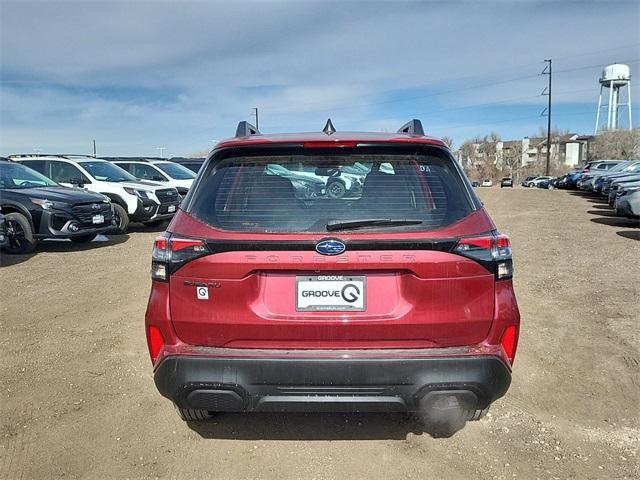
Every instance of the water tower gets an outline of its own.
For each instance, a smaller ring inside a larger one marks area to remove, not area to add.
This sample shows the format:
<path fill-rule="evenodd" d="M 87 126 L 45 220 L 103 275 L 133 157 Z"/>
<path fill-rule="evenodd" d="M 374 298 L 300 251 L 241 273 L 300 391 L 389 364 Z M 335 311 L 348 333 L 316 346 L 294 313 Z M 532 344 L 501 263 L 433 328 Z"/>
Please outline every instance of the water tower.
<path fill-rule="evenodd" d="M 628 65 L 620 64 L 613 64 L 605 67 L 599 80 L 601 86 L 596 119 L 595 134 L 600 130 L 615 130 L 621 127 L 621 122 L 619 117 L 620 111 L 626 107 L 628 118 L 628 123 L 627 127 L 630 131 L 632 127 L 631 93 L 630 84 L 630 69 Z M 603 108 L 607 108 L 607 120 L 606 124 L 600 122 L 600 113 Z M 603 93 L 604 89 L 608 89 L 608 95 L 605 90 L 605 102 L 609 101 L 603 105 Z M 622 101 L 622 95 L 626 90 L 626 101 Z"/>

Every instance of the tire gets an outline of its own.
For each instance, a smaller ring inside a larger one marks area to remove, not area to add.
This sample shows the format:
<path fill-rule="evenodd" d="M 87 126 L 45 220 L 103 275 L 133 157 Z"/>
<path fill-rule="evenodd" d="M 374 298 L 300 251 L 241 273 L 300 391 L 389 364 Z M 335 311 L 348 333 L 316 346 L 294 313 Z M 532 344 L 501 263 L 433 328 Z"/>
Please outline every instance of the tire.
<path fill-rule="evenodd" d="M 80 243 L 88 243 L 95 239 L 97 236 L 97 234 L 88 234 L 86 235 L 81 235 L 70 237 L 71 242 L 82 244 Z"/>
<path fill-rule="evenodd" d="M 126 233 L 129 223 L 129 217 L 127 212 L 121 205 L 114 203 L 113 205 L 114 213 L 114 217 L 116 224 L 113 230 L 114 234 L 122 234 Z"/>
<path fill-rule="evenodd" d="M 346 191 L 345 185 L 339 180 L 334 181 L 329 183 L 327 187 L 327 195 L 331 198 L 337 198 L 335 199 L 341 198 L 345 195 Z"/>
<path fill-rule="evenodd" d="M 180 408 L 174 405 L 179 416 L 183 421 L 205 421 L 210 420 L 213 416 L 210 412 L 206 410 L 194 409 L 186 409 Z"/>
<path fill-rule="evenodd" d="M 5 215 L 7 230 L 8 245 L 4 248 L 6 252 L 13 254 L 25 254 L 33 252 L 38 241 L 33 236 L 33 232 L 29 221 L 22 213 L 9 213 Z"/>

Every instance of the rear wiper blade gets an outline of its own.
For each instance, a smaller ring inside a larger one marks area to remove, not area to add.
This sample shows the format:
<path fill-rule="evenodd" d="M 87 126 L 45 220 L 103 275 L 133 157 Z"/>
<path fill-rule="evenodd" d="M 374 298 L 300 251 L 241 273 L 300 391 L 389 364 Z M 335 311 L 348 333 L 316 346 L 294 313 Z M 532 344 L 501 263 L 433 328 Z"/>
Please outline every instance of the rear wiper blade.
<path fill-rule="evenodd" d="M 378 226 L 397 226 L 418 225 L 424 222 L 420 220 L 406 219 L 396 219 L 375 218 L 371 219 L 365 219 L 341 221 L 339 220 L 329 221 L 326 226 L 327 231 L 331 231 L 344 230 L 356 228 L 364 228 Z"/>

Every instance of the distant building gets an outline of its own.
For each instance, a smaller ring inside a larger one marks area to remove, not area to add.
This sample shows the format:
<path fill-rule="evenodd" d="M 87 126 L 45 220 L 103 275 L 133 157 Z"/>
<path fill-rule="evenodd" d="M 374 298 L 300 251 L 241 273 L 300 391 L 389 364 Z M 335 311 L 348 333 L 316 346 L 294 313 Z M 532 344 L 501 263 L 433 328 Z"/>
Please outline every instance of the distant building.
<path fill-rule="evenodd" d="M 481 142 L 472 144 L 472 148 L 460 149 L 457 153 L 458 159 L 462 166 L 470 167 L 483 162 L 489 151 L 496 166 L 500 167 L 515 154 L 520 156 L 519 167 L 525 167 L 529 164 L 546 159 L 547 149 L 547 137 L 525 137 L 520 140 L 498 141 L 494 143 L 488 142 Z M 589 141 L 594 137 L 590 136 L 582 136 L 576 133 L 569 133 L 551 138 L 551 158 L 559 164 L 569 167 L 574 167 L 587 161 Z M 516 166 L 518 162 L 508 161 L 506 163 Z"/>
<path fill-rule="evenodd" d="M 571 167 L 574 167 L 581 163 L 586 163 L 588 154 L 588 143 L 594 137 L 590 136 L 582 136 L 576 133 L 570 133 L 559 136 L 551 137 L 551 158 L 556 160 L 559 164 Z M 523 161 L 529 162 L 541 159 L 546 159 L 547 149 L 547 137 L 530 139 L 527 151 L 527 158 L 525 159 L 523 154 Z"/>

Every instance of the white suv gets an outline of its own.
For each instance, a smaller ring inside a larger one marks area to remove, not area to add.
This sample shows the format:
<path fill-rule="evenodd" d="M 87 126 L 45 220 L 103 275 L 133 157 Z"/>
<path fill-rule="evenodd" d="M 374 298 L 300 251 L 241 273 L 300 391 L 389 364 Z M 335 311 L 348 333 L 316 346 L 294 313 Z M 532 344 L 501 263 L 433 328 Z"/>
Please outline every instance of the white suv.
<path fill-rule="evenodd" d="M 193 182 L 196 177 L 194 172 L 183 166 L 167 160 L 145 159 L 132 158 L 128 159 L 124 158 L 120 158 L 112 160 L 115 164 L 126 170 L 138 179 L 163 183 L 169 186 L 176 188 L 179 194 L 183 196 L 187 193 Z"/>
<path fill-rule="evenodd" d="M 12 155 L 9 159 L 23 164 L 43 174 L 63 186 L 76 187 L 103 194 L 111 199 L 114 209 L 117 233 L 125 233 L 130 221 L 141 222 L 152 226 L 172 217 L 177 209 L 181 198 L 176 189 L 156 182 L 140 181 L 126 171 L 110 162 L 89 156 L 69 155 Z"/>

